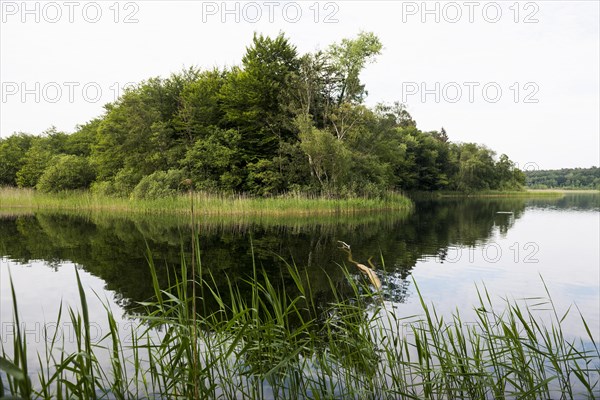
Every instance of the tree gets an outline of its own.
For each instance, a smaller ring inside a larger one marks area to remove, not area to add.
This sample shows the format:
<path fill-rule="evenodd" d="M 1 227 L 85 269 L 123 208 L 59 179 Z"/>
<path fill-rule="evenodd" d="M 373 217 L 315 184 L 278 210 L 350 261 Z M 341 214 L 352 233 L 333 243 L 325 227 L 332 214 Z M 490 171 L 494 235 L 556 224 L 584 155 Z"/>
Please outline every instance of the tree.
<path fill-rule="evenodd" d="M 423 132 L 411 126 L 404 128 L 396 128 L 400 137 L 401 142 L 404 146 L 405 150 L 405 154 L 403 158 L 395 163 L 395 170 L 398 177 L 399 185 L 402 189 L 409 190 L 422 190 L 427 191 L 443 189 L 447 187 L 449 183 L 449 175 L 452 169 L 450 165 L 449 156 L 449 152 L 447 146 L 436 139 L 435 132 Z"/>
<path fill-rule="evenodd" d="M 384 123 L 385 128 L 405 128 L 416 127 L 416 123 L 410 114 L 407 110 L 405 105 L 399 102 L 395 102 L 391 104 L 380 103 L 376 105 L 374 110 L 379 119 Z"/>
<path fill-rule="evenodd" d="M 174 123 L 176 127 L 177 131 L 181 132 L 186 141 L 187 146 L 193 145 L 196 140 L 204 138 L 207 133 L 207 128 L 220 126 L 224 117 L 224 113 L 221 107 L 219 94 L 227 78 L 228 72 L 214 69 L 200 73 L 197 79 L 188 83 L 183 89 L 180 95 L 180 104 L 174 119 Z"/>
<path fill-rule="evenodd" d="M 53 127 L 44 132 L 41 136 L 32 138 L 31 146 L 24 155 L 24 162 L 21 167 L 16 176 L 16 182 L 19 187 L 35 187 L 53 157 L 64 153 L 68 137 L 65 133 L 56 131 L 57 130 Z"/>
<path fill-rule="evenodd" d="M 240 190 L 243 176 L 240 167 L 239 150 L 241 135 L 234 130 L 224 130 L 217 128 L 210 128 L 205 139 L 197 140 L 193 147 L 188 150 L 182 164 L 189 170 L 191 178 L 196 188 L 208 189 L 209 190 L 216 189 L 229 191 Z"/>
<path fill-rule="evenodd" d="M 334 134 L 338 140 L 344 140 L 344 138 L 354 130 L 357 130 L 365 119 L 367 112 L 366 106 L 360 105 L 354 105 L 350 103 L 344 103 L 335 108 L 329 116 L 329 120 L 333 129 Z"/>
<path fill-rule="evenodd" d="M 475 143 L 459 144 L 450 142 L 445 129 L 426 133 L 420 130 L 404 104 L 396 102 L 369 107 L 364 102 L 367 91 L 359 75 L 381 53 L 382 44 L 374 33 L 362 32 L 357 37 L 344 39 L 322 51 L 299 55 L 295 46 L 282 34 L 272 37 L 255 34 L 238 67 L 202 71 L 190 68 L 163 78 L 151 78 L 128 90 L 114 103 L 106 105 L 104 115 L 77 128 L 70 136 L 51 128 L 40 137 L 16 136 L 0 141 L 0 184 L 49 189 L 70 187 L 66 182 L 76 177 L 60 175 L 56 164 L 75 171 L 87 162 L 96 174 L 90 190 L 108 195 L 145 197 L 178 192 L 179 177 L 191 178 L 197 189 L 244 192 L 265 196 L 301 191 L 334 195 L 359 194 L 376 195 L 390 189 L 411 190 L 460 190 L 519 189 L 523 183 L 523 175 L 504 154 L 496 161 L 494 152 Z M 578 170 L 549 173 L 537 181 L 539 185 L 598 186 L 599 176 Z M 88 187 L 77 182 L 74 187 Z"/>
<path fill-rule="evenodd" d="M 32 136 L 23 133 L 19 133 L 11 136 L 5 139 L 0 139 L 0 186 L 6 185 L 11 186 L 17 186 L 17 173 L 22 168 L 26 161 L 25 155 L 31 146 L 33 138 Z"/>
<path fill-rule="evenodd" d="M 172 75 L 167 79 L 153 78 L 127 91 L 114 103 L 106 106 L 106 113 L 98 127 L 98 139 L 92 148 L 91 161 L 97 171 L 99 180 L 107 181 L 111 179 L 122 169 L 132 168 L 137 170 L 142 176 L 150 174 L 157 170 L 165 170 L 178 166 L 179 161 L 184 157 L 187 143 L 183 138 L 187 135 L 174 123 L 178 112 L 181 93 L 188 84 L 198 79 L 198 71 L 191 69 Z"/>
<path fill-rule="evenodd" d="M 319 51 L 313 54 L 307 54 L 301 57 L 298 73 L 292 77 L 291 88 L 289 95 L 291 99 L 290 103 L 294 115 L 312 119 L 314 126 L 320 129 L 324 129 L 327 124 L 327 119 L 335 102 L 334 95 L 339 78 L 335 68 L 328 54 Z"/>
<path fill-rule="evenodd" d="M 573 188 L 577 187 L 581 188 L 600 189 L 600 168 L 594 166 L 590 168 L 568 168 L 557 170 L 537 170 L 525 172 L 527 186 L 537 188 L 553 188 L 557 187 L 568 188 Z"/>
<path fill-rule="evenodd" d="M 292 121 L 291 109 L 285 100 L 289 98 L 286 92 L 288 84 L 298 72 L 299 64 L 296 48 L 281 34 L 274 39 L 255 34 L 251 45 L 242 59 L 242 68 L 233 68 L 221 90 L 221 97 L 225 128 L 236 129 L 240 132 L 245 163 L 254 162 L 262 158 L 270 159 L 277 155 L 282 141 L 294 139 L 296 135 Z"/>
<path fill-rule="evenodd" d="M 438 140 L 441 142 L 446 143 L 449 141 L 449 138 L 443 126 L 439 132 L 433 132 L 433 136 Z"/>
<path fill-rule="evenodd" d="M 373 62 L 376 56 L 380 54 L 382 49 L 382 44 L 375 34 L 368 32 L 361 32 L 356 39 L 344 39 L 338 44 L 333 44 L 328 48 L 328 53 L 337 76 L 336 102 L 338 106 L 345 102 L 356 103 L 361 103 L 366 92 L 363 84 L 361 84 L 359 77 L 360 73 L 367 64 Z"/>
<path fill-rule="evenodd" d="M 97 143 L 98 137 L 98 127 L 102 121 L 99 117 L 83 125 L 78 126 L 75 132 L 67 136 L 64 148 L 64 152 L 67 154 L 89 157 L 92 151 L 92 147 Z"/>
<path fill-rule="evenodd" d="M 343 142 L 339 141 L 328 132 L 313 127 L 309 121 L 303 120 L 298 121 L 300 129 L 301 148 L 306 154 L 311 171 L 311 176 L 318 181 L 320 188 L 327 193 L 332 193 L 336 191 L 346 184 L 351 162 L 351 154 Z"/>
<path fill-rule="evenodd" d="M 495 178 L 495 164 L 493 158 L 495 154 L 492 150 L 474 143 L 465 143 L 458 146 L 459 159 L 458 157 L 459 168 L 454 185 L 455 189 L 466 191 L 485 190 L 494 188 Z"/>
<path fill-rule="evenodd" d="M 283 176 L 279 173 L 278 162 L 279 160 L 276 158 L 272 160 L 262 159 L 247 165 L 248 173 L 247 185 L 251 193 L 265 196 L 277 194 L 283 191 Z"/>

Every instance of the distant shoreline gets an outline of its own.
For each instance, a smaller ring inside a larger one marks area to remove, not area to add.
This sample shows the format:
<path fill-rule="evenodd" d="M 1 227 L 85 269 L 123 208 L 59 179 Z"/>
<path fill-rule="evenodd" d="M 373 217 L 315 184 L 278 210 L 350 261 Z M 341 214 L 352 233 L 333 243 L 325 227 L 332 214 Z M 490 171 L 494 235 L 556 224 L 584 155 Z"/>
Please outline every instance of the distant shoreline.
<path fill-rule="evenodd" d="M 600 190 L 598 189 L 577 189 L 555 188 L 549 188 L 547 189 L 526 189 L 526 191 L 533 193 L 544 193 L 548 192 L 567 193 L 595 193 L 600 194 Z"/>
<path fill-rule="evenodd" d="M 571 193 L 575 191 L 555 190 L 532 190 L 526 189 L 521 191 L 513 190 L 502 191 L 496 190 L 474 191 L 470 192 L 460 191 L 446 191 L 418 192 L 410 193 L 408 197 L 417 199 L 420 198 L 491 198 L 514 197 L 562 197 L 567 193 Z M 588 190 L 587 193 L 593 192 L 593 190 Z"/>

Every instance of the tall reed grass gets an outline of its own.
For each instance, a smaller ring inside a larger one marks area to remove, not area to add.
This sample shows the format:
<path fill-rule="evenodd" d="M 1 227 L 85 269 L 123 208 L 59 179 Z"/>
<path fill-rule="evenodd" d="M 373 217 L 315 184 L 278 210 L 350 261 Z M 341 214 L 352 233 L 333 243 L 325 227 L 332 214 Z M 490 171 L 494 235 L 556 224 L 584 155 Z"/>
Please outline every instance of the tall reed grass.
<path fill-rule="evenodd" d="M 219 216 L 233 215 L 238 216 L 248 215 L 263 216 L 343 214 L 348 215 L 368 211 L 405 211 L 410 209 L 412 204 L 409 199 L 398 193 L 390 193 L 380 197 L 329 198 L 298 194 L 292 194 L 276 197 L 256 197 L 239 194 L 212 194 L 204 192 L 193 192 L 196 215 Z M 96 211 L 190 214 L 190 196 L 185 194 L 179 196 L 149 200 L 136 200 L 125 198 L 103 196 L 94 194 L 88 191 L 74 191 L 50 194 L 30 189 L 5 188 L 0 188 L 0 209 L 18 208 L 29 209 L 79 210 Z"/>
<path fill-rule="evenodd" d="M 92 343 L 86 292 L 77 273 L 80 304 L 58 313 L 56 324 L 66 320 L 74 327 L 76 347 L 75 351 L 64 351 L 65 344 L 49 333 L 44 354 L 38 354 L 38 365 L 28 365 L 26 334 L 20 329 L 18 301 L 11 281 L 14 330 L 13 343 L 0 351 L 0 397 L 68 399 L 109 399 L 153 398 L 292 399 L 562 399 L 599 398 L 600 354 L 595 338 L 582 315 L 580 321 L 588 337 L 574 339 L 564 336 L 562 326 L 570 310 L 561 314 L 549 296 L 531 307 L 507 300 L 498 306 L 483 287 L 479 292 L 479 303 L 475 305 L 477 320 L 465 325 L 458 310 L 451 316 L 437 314 L 434 306 L 426 304 L 415 283 L 422 313 L 417 316 L 400 316 L 385 296 L 390 280 L 385 272 L 378 272 L 383 284 L 382 291 L 374 291 L 368 282 L 341 266 L 346 278 L 343 287 L 330 279 L 334 301 L 319 305 L 311 291 L 311 277 L 291 263 L 281 273 L 291 284 L 281 285 L 255 264 L 245 280 L 219 289 L 215 278 L 204 264 L 197 240 L 192 264 L 182 256 L 180 269 L 171 275 L 168 287 L 159 287 L 155 265 L 148 251 L 149 272 L 153 277 L 154 299 L 140 304 L 147 310 L 140 317 L 138 327 L 130 332 L 119 332 L 113 312 L 107 307 L 105 316 L 110 328 L 101 342 Z M 216 311 L 204 312 L 203 303 L 210 300 L 218 303 Z M 551 311 L 551 321 L 541 316 L 539 307 Z M 124 343 L 123 334 L 131 335 L 132 343 Z"/>

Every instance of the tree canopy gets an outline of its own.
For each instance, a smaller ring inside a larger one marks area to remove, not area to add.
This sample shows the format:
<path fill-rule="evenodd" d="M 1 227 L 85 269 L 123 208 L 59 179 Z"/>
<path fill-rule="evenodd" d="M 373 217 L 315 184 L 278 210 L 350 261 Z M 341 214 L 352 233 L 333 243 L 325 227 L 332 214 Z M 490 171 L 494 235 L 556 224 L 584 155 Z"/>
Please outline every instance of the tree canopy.
<path fill-rule="evenodd" d="M 103 114 L 68 134 L 51 129 L 38 136 L 21 133 L 0 140 L 0 185 L 32 187 L 45 191 L 88 188 L 99 193 L 143 198 L 174 194 L 188 187 L 177 180 L 191 180 L 196 189 L 226 192 L 241 192 L 264 196 L 296 191 L 329 196 L 360 195 L 377 195 L 389 190 L 454 190 L 519 189 L 525 183 L 525 176 L 505 154 L 499 157 L 489 148 L 473 143 L 452 143 L 446 130 L 421 132 L 403 103 L 381 104 L 370 108 L 363 102 L 368 92 L 360 79 L 361 73 L 382 52 L 382 44 L 373 33 L 362 32 L 354 38 L 344 39 L 322 51 L 302 55 L 283 33 L 274 38 L 255 34 L 239 66 L 210 70 L 188 69 L 164 78 L 151 78 L 129 89 L 116 101 L 106 105 Z"/>
<path fill-rule="evenodd" d="M 558 170 L 534 170 L 525 172 L 527 186 L 539 189 L 554 188 L 577 189 L 600 189 L 600 168 L 594 166 L 590 168 L 566 168 Z"/>

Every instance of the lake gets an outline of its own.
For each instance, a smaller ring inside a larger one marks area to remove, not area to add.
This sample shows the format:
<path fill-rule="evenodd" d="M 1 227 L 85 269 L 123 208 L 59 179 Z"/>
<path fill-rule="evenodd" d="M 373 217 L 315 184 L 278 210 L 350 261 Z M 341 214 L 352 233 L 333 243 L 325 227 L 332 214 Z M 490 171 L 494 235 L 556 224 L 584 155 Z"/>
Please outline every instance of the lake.
<path fill-rule="evenodd" d="M 459 309 L 465 323 L 475 319 L 473 306 L 478 303 L 477 290 L 486 289 L 494 300 L 500 303 L 505 297 L 535 306 L 548 290 L 559 311 L 564 312 L 573 304 L 583 313 L 595 338 L 600 338 L 600 197 L 596 194 L 568 194 L 561 198 L 452 198 L 415 201 L 414 210 L 408 214 L 375 213 L 345 217 L 330 216 L 271 218 L 199 218 L 195 225 L 200 238 L 203 274 L 214 279 L 217 286 L 226 287 L 228 280 L 242 284 L 252 275 L 253 261 L 279 285 L 289 285 L 290 279 L 284 263 L 294 263 L 309 276 L 316 303 L 332 302 L 329 279 L 341 287 L 347 279 L 339 265 L 346 264 L 350 271 L 360 276 L 340 247 L 340 241 L 350 244 L 354 259 L 365 264 L 370 257 L 383 284 L 383 297 L 400 316 L 418 313 L 420 308 L 415 281 L 425 301 L 434 303 L 438 313 L 449 313 Z M 154 260 L 160 283 L 165 287 L 180 263 L 182 251 L 187 258 L 191 252 L 191 223 L 186 217 L 85 213 L 64 213 L 0 210 L 0 340 L 9 349 L 13 338 L 12 309 L 9 275 L 13 282 L 32 364 L 36 361 L 35 350 L 43 349 L 45 327 L 52 323 L 60 307 L 79 306 L 79 297 L 74 269 L 78 269 L 88 297 L 93 337 L 99 340 L 107 331 L 104 307 L 112 308 L 126 337 L 140 309 L 137 303 L 151 299 L 154 293 L 148 263 L 149 255 Z M 586 336 L 580 324 L 568 324 L 569 319 L 579 317 L 572 313 L 564 327 L 567 335 Z M 68 323 L 58 327 L 68 346 L 73 340 Z M 202 312 L 208 312 L 218 306 L 207 301 Z"/>

